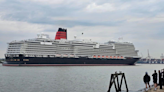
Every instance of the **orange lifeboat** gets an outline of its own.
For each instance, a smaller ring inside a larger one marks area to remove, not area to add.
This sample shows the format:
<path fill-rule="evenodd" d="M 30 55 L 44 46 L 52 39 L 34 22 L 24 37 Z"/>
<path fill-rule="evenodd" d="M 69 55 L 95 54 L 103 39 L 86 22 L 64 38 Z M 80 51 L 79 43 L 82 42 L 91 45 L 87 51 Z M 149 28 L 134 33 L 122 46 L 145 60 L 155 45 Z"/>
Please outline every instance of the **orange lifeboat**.
<path fill-rule="evenodd" d="M 113 56 L 110 56 L 110 58 L 113 58 Z"/>
<path fill-rule="evenodd" d="M 97 58 L 95 54 L 93 57 L 93 58 Z"/>
<path fill-rule="evenodd" d="M 118 60 L 120 57 L 121 56 L 117 56 Z"/>

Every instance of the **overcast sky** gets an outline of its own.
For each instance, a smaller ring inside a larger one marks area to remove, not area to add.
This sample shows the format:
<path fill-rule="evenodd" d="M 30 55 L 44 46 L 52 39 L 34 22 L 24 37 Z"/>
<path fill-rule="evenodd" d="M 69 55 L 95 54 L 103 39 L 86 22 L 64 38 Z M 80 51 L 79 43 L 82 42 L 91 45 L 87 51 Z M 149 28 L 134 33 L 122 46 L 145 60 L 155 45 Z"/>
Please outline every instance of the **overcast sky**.
<path fill-rule="evenodd" d="M 56 32 L 59 27 L 67 28 L 68 32 L 68 39 L 73 39 L 73 36 L 76 35 L 78 39 L 91 39 L 94 41 L 102 43 L 106 42 L 109 40 L 118 40 L 119 37 L 123 38 L 122 42 L 123 41 L 127 41 L 132 42 L 139 51 L 138 55 L 143 54 L 143 58 L 147 56 L 147 51 L 149 48 L 150 55 L 155 58 L 160 58 L 162 52 L 164 54 L 164 0 L 0 0 L 0 58 L 4 58 L 4 54 L 6 53 L 7 47 L 7 43 L 16 40 L 24 40 L 26 39 L 35 38 L 37 34 L 43 32 L 50 35 L 50 37 L 54 40 Z M 82 31 L 84 34 L 83 36 L 81 35 Z"/>

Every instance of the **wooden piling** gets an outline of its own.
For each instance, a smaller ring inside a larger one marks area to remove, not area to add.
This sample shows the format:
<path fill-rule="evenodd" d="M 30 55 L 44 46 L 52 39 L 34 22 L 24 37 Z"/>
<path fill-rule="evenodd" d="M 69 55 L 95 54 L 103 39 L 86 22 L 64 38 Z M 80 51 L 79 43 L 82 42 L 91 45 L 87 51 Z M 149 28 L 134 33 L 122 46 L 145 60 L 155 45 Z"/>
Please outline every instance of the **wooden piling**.
<path fill-rule="evenodd" d="M 128 88 L 126 80 L 125 75 L 124 73 L 118 73 L 116 72 L 115 74 L 111 74 L 111 76 L 109 84 L 109 88 L 107 92 L 110 92 L 112 85 L 114 84 L 116 92 L 117 92 L 121 91 L 122 81 L 124 80 L 126 88 L 126 91 L 128 92 Z M 119 78 L 117 77 L 121 76 L 121 81 L 119 81 Z"/>

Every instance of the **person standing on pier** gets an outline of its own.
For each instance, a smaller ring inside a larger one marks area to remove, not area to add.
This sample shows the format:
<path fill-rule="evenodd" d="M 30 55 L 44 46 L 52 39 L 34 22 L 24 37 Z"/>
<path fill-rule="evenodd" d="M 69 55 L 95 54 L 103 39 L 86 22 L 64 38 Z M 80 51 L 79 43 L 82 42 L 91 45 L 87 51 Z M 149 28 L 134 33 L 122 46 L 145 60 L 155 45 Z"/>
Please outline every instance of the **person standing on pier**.
<path fill-rule="evenodd" d="M 143 80 L 146 86 L 146 90 L 148 90 L 147 87 L 148 85 L 150 89 L 149 81 L 150 83 L 150 77 L 146 71 L 144 78 L 143 76 Z"/>
<path fill-rule="evenodd" d="M 162 76 L 162 85 L 164 85 L 164 69 L 162 69 L 161 78 Z"/>
<path fill-rule="evenodd" d="M 153 90 L 157 90 L 157 74 L 155 69 L 153 75 L 152 73 L 154 85 L 155 89 Z"/>
<path fill-rule="evenodd" d="M 160 89 L 162 89 L 162 79 L 161 76 L 162 78 L 161 74 L 163 74 L 159 71 L 161 70 L 158 71 L 159 75 L 159 81 Z"/>

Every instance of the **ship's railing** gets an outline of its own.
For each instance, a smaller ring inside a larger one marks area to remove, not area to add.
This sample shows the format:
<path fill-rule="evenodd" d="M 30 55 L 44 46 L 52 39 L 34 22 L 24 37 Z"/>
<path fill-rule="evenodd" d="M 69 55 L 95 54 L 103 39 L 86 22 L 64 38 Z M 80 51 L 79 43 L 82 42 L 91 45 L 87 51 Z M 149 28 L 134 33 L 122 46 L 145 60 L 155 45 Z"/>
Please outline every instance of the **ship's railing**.
<path fill-rule="evenodd" d="M 55 40 L 48 38 L 35 38 L 33 39 L 29 39 L 17 41 L 15 40 L 8 43 L 18 43 L 31 42 L 54 42 Z"/>
<path fill-rule="evenodd" d="M 114 41 L 111 40 L 107 42 L 108 44 L 113 43 L 126 44 L 131 44 L 132 45 L 134 43 L 130 42 L 126 42 Z"/>
<path fill-rule="evenodd" d="M 125 59 L 125 57 L 123 56 L 114 56 L 102 55 L 94 55 L 91 57 L 95 58 L 99 58 L 110 59 Z"/>
<path fill-rule="evenodd" d="M 67 57 L 68 58 L 75 57 L 75 55 L 62 54 L 55 54 L 55 57 Z"/>
<path fill-rule="evenodd" d="M 60 54 L 46 55 L 45 55 L 31 54 L 21 54 L 25 57 L 54 57 L 67 58 L 82 58 L 80 57 L 89 58 L 102 59 L 124 59 L 128 58 L 128 57 L 122 56 L 116 56 L 112 55 L 114 56 L 110 55 L 99 55 L 87 56 L 83 56 L 71 54 Z M 19 57 L 19 54 L 5 54 L 6 57 Z M 138 58 L 136 57 L 129 57 L 130 58 Z"/>
<path fill-rule="evenodd" d="M 19 54 L 5 54 L 5 57 L 19 57 Z"/>

